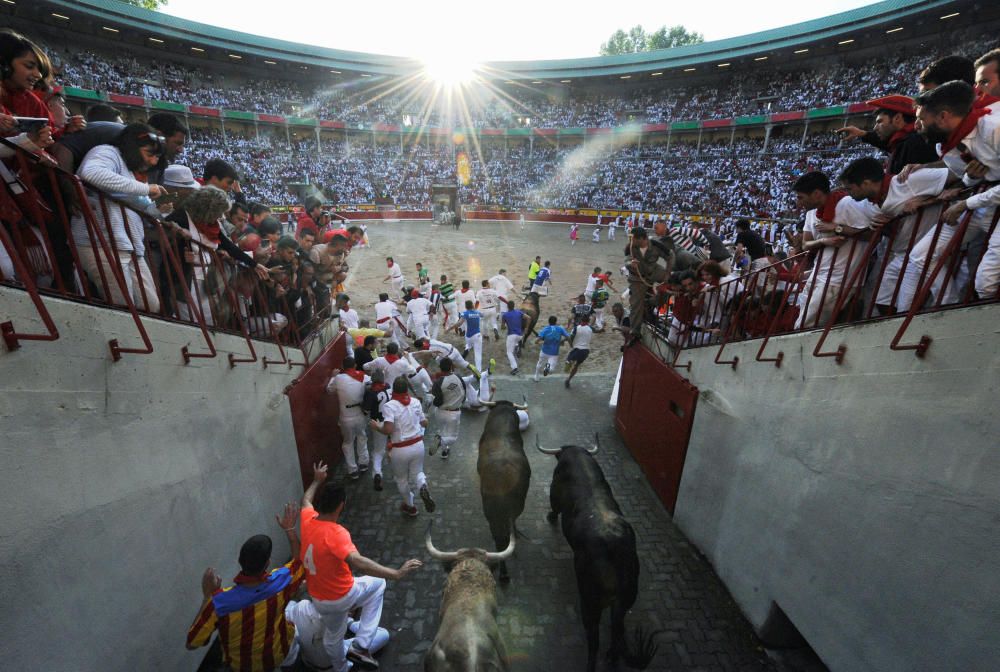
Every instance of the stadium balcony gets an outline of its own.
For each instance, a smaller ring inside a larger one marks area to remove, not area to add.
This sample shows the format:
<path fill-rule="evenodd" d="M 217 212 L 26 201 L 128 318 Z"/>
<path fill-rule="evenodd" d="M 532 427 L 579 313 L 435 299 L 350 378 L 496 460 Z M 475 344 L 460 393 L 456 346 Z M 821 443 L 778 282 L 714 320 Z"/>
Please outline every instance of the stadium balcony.
<path fill-rule="evenodd" d="M 989 35 L 1000 19 L 1000 10 L 961 0 L 891 0 L 821 19 L 736 38 L 646 54 L 559 61 L 485 64 L 479 76 L 518 102 L 511 108 L 473 110 L 473 128 L 463 128 L 447 110 L 431 113 L 430 124 L 421 117 L 419 104 L 397 107 L 391 96 L 378 104 L 364 99 L 380 97 L 402 78 L 417 76 L 422 66 L 414 60 L 312 47 L 230 31 L 102 0 L 45 0 L 35 3 L 7 3 L 1 8 L 13 26 L 52 42 L 107 49 L 111 30 L 117 43 L 128 44 L 139 60 L 129 83 L 113 71 L 102 78 L 95 68 L 72 68 L 73 54 L 68 53 L 65 82 L 67 95 L 82 102 L 106 101 L 122 106 L 165 111 L 231 124 L 276 125 L 304 132 L 365 133 L 416 138 L 457 133 L 479 140 L 536 138 L 570 142 L 632 124 L 627 132 L 651 137 L 838 119 L 872 111 L 860 100 L 912 87 L 913 78 L 896 71 L 906 55 L 938 53 L 953 43 L 947 36 L 960 32 Z M 247 98 L 211 85 L 215 73 L 244 84 L 256 94 Z M 333 100 L 322 92 L 333 85 L 352 91 L 346 100 Z M 275 92 L 261 110 L 257 92 Z M 886 40 L 894 43 L 894 57 L 885 58 Z M 260 72 L 275 73 L 261 81 Z"/>

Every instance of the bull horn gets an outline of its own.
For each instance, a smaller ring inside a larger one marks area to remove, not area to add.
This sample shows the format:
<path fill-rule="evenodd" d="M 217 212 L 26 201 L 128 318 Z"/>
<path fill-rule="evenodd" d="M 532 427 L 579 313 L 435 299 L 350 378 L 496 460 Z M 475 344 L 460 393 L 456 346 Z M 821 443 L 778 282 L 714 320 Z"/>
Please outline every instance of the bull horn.
<path fill-rule="evenodd" d="M 537 433 L 536 436 L 536 448 L 542 453 L 548 455 L 557 455 L 561 452 L 560 449 L 547 449 L 542 447 L 539 440 Z"/>
<path fill-rule="evenodd" d="M 496 563 L 503 562 L 510 558 L 513 554 L 515 549 L 515 532 L 512 530 L 508 546 L 503 552 L 486 552 L 486 563 Z"/>
<path fill-rule="evenodd" d="M 480 404 L 484 406 L 491 407 L 491 408 L 496 406 L 496 402 L 485 400 L 480 400 Z"/>
<path fill-rule="evenodd" d="M 458 552 L 445 552 L 437 550 L 432 542 L 431 533 L 432 522 L 428 527 L 425 538 L 426 547 L 428 552 L 433 559 L 443 562 L 452 562 L 456 560 L 458 556 Z"/>
<path fill-rule="evenodd" d="M 600 448 L 599 435 L 596 431 L 595 433 L 595 437 L 593 446 L 586 451 L 592 455 L 596 454 Z"/>
<path fill-rule="evenodd" d="M 522 394 L 523 401 L 523 405 L 513 404 L 513 406 L 516 410 L 527 411 L 528 409 L 528 404 L 527 399 L 525 394 Z"/>

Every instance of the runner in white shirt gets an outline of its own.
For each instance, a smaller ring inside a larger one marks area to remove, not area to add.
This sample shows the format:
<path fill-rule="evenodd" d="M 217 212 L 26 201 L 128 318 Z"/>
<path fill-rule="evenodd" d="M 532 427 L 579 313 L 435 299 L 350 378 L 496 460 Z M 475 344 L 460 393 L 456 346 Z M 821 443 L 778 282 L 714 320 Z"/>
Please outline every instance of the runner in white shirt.
<path fill-rule="evenodd" d="M 505 276 L 506 270 L 501 268 L 496 275 L 489 279 L 489 284 L 496 292 L 500 305 L 505 305 L 507 301 L 514 299 L 514 284 Z"/>
<path fill-rule="evenodd" d="M 599 243 L 600 241 L 600 231 L 599 224 L 593 231 L 592 235 L 592 239 L 593 243 Z"/>
<path fill-rule="evenodd" d="M 390 273 L 384 278 L 383 282 L 387 282 L 391 281 L 392 293 L 393 299 L 397 301 L 401 300 L 404 283 L 404 277 L 400 265 L 394 261 L 392 257 L 387 257 L 386 262 Z"/>
<path fill-rule="evenodd" d="M 394 382 L 392 398 L 383 407 L 382 412 L 384 420 L 380 422 L 373 420 L 369 423 L 372 429 L 390 437 L 388 447 L 391 457 L 395 481 L 402 499 L 401 512 L 411 516 L 416 516 L 418 512 L 414 504 L 414 494 L 418 492 L 428 513 L 434 512 L 436 506 L 428 491 L 427 480 L 423 470 L 424 452 L 423 436 L 427 421 L 419 402 L 409 396 L 407 383 L 403 378 Z"/>
<path fill-rule="evenodd" d="M 341 330 L 347 332 L 351 329 L 358 329 L 360 325 L 360 321 L 357 312 L 350 307 L 350 297 L 346 294 L 341 293 L 336 297 Z M 349 356 L 353 356 L 354 344 L 353 340 L 348 332 L 345 339 L 346 352 Z"/>
<path fill-rule="evenodd" d="M 407 309 L 409 318 L 412 322 L 412 332 L 415 338 L 424 338 L 429 336 L 428 332 L 430 324 L 432 304 L 430 300 L 420 295 L 415 289 L 416 297 L 410 299 L 407 303 Z"/>
<path fill-rule="evenodd" d="M 384 375 L 386 385 L 391 387 L 394 383 L 396 379 L 402 376 L 407 380 L 409 375 L 415 372 L 407 358 L 400 356 L 400 348 L 398 343 L 392 342 L 386 346 L 386 354 L 369 362 L 364 365 L 365 372 L 369 374 L 375 370 L 382 370 Z"/>
<path fill-rule="evenodd" d="M 609 241 L 614 241 L 617 228 L 619 224 L 620 217 L 617 216 L 609 221 L 608 228 L 608 237 L 607 235 Z"/>
<path fill-rule="evenodd" d="M 342 437 L 342 450 L 349 475 L 352 480 L 357 480 L 361 474 L 369 469 L 369 455 L 367 445 L 366 419 L 362 406 L 365 390 L 371 379 L 362 372 L 355 369 L 355 361 L 353 357 L 346 357 L 343 361 L 343 370 L 335 369 L 326 389 L 327 393 L 333 393 L 337 395 L 339 406 L 339 415 L 338 422 Z"/>
<path fill-rule="evenodd" d="M 476 303 L 481 314 L 482 320 L 482 330 L 484 338 L 488 338 L 488 333 L 491 329 L 495 339 L 499 340 L 499 332 L 497 320 L 498 308 L 498 293 L 490 285 L 488 280 L 482 280 L 482 288 L 476 294 Z"/>
<path fill-rule="evenodd" d="M 478 369 L 464 359 L 460 351 L 451 344 L 433 339 L 419 338 L 413 342 L 416 349 L 412 354 L 414 358 L 426 367 L 431 360 L 438 361 L 444 358 L 451 359 L 458 372 L 468 370 L 478 379 L 481 375 Z"/>
<path fill-rule="evenodd" d="M 470 288 L 470 282 L 467 280 L 463 280 L 461 284 L 461 289 L 455 293 L 456 304 L 458 313 L 455 317 L 453 324 L 457 323 L 461 313 L 465 310 L 465 305 L 466 301 L 472 301 L 474 305 L 476 301 L 475 291 Z"/>
<path fill-rule="evenodd" d="M 389 296 L 386 292 L 379 295 L 379 302 L 375 304 L 376 324 L 376 328 L 380 329 L 387 333 L 392 342 L 399 343 L 399 338 L 400 334 L 405 334 L 406 329 L 396 303 L 389 300 Z"/>

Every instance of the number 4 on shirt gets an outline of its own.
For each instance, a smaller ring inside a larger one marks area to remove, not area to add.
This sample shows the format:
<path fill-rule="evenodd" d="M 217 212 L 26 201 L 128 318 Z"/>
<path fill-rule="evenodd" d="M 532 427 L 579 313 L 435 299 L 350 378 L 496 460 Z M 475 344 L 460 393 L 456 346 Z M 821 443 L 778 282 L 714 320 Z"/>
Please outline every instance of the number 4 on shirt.
<path fill-rule="evenodd" d="M 315 576 L 317 572 L 313 557 L 313 552 L 314 548 L 312 544 L 310 544 L 305 553 L 302 561 L 309 574 Z"/>

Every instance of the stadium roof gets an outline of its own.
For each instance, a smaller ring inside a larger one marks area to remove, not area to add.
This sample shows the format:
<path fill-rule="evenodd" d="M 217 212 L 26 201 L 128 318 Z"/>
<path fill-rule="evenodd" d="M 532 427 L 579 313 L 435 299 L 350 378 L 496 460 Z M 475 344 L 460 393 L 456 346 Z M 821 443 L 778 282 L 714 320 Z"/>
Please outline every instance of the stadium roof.
<path fill-rule="evenodd" d="M 757 55 L 848 35 L 863 30 L 912 19 L 932 10 L 942 10 L 967 3 L 957 0 L 886 0 L 874 4 L 822 18 L 746 35 L 677 48 L 625 55 L 556 60 L 492 62 L 485 64 L 483 77 L 500 79 L 546 79 L 602 77 L 647 73 L 652 71 L 693 67 Z M 423 67 L 417 59 L 325 48 L 259 36 L 200 23 L 136 7 L 114 0 L 44 0 L 47 5 L 73 18 L 80 14 L 104 24 L 110 23 L 149 33 L 163 39 L 179 40 L 200 47 L 213 47 L 231 54 L 256 56 L 265 59 L 279 59 L 305 65 L 372 75 L 409 76 Z"/>

